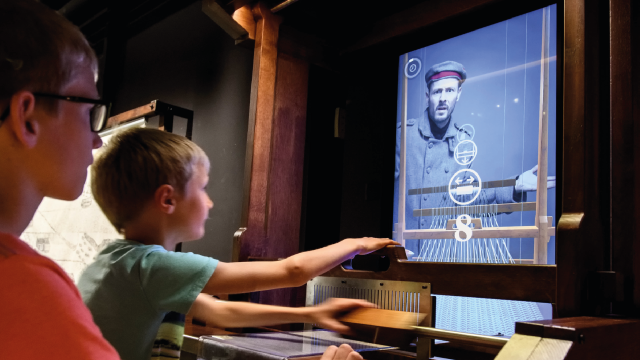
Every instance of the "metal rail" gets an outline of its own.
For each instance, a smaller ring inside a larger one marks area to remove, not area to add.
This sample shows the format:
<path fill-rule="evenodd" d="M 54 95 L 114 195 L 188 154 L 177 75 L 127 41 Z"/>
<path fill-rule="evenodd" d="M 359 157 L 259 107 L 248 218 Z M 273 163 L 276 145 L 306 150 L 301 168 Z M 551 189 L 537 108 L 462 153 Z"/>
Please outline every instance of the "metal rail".
<path fill-rule="evenodd" d="M 482 335 L 467 333 L 446 330 L 420 326 L 412 326 L 413 329 L 418 335 L 440 340 L 462 342 L 471 344 L 497 348 L 501 348 L 510 340 L 507 338 L 503 338 L 499 337 Z"/>

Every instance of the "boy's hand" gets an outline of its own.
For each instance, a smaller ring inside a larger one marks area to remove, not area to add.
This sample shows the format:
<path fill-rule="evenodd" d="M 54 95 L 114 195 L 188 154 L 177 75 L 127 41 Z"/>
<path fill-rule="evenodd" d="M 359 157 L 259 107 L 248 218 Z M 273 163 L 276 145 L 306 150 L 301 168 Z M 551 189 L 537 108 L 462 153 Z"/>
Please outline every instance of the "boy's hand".
<path fill-rule="evenodd" d="M 320 360 L 361 360 L 364 358 L 360 354 L 354 351 L 350 346 L 346 344 L 342 344 L 339 348 L 335 346 L 329 346 L 323 355 Z"/>
<path fill-rule="evenodd" d="M 394 245 L 398 246 L 402 244 L 397 242 L 390 239 L 382 238 L 371 238 L 367 237 L 368 238 L 347 239 L 343 240 L 343 242 L 354 243 L 358 250 L 358 255 L 363 255 L 368 254 L 382 248 L 390 245 Z"/>
<path fill-rule="evenodd" d="M 310 308 L 309 307 L 310 313 L 311 323 L 315 323 L 324 328 L 345 334 L 348 334 L 350 330 L 349 327 L 341 323 L 336 319 L 345 313 L 363 307 L 375 308 L 376 305 L 364 300 L 348 299 L 336 298 L 332 298 L 321 304 Z"/>

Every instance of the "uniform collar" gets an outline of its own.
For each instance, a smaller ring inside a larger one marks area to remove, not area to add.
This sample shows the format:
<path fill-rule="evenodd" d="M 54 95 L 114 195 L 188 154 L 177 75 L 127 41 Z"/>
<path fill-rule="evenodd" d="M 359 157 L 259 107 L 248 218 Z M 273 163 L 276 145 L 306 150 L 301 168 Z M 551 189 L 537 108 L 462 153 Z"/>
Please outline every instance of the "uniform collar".
<path fill-rule="evenodd" d="M 435 138 L 431 130 L 428 115 L 428 109 L 424 111 L 424 114 L 420 121 L 419 128 L 421 133 L 424 137 Z M 455 137 L 458 131 L 454 125 L 453 119 L 451 118 L 446 132 L 442 140 L 444 140 L 451 137 Z"/>

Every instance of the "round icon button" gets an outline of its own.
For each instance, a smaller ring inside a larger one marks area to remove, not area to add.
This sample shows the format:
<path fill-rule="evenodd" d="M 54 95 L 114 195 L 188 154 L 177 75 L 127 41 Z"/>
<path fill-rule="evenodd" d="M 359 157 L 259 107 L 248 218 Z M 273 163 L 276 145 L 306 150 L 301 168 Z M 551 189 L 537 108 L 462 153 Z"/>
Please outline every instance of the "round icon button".
<path fill-rule="evenodd" d="M 421 61 L 417 58 L 413 58 L 409 60 L 405 66 L 404 72 L 406 77 L 410 79 L 414 78 L 415 77 L 420 73 L 421 69 Z"/>
<path fill-rule="evenodd" d="M 448 190 L 449 195 L 452 200 L 455 203 L 459 205 L 466 205 L 471 203 L 477 199 L 481 191 L 482 187 L 481 179 L 478 173 L 471 169 L 461 169 L 455 173 L 449 181 Z"/>
<path fill-rule="evenodd" d="M 477 146 L 473 141 L 469 140 L 464 140 L 457 145 L 454 151 L 454 159 L 458 164 L 463 165 L 467 165 L 471 163 L 475 158 L 477 154 Z"/>
<path fill-rule="evenodd" d="M 475 135 L 475 128 L 470 124 L 465 124 L 461 126 L 458 129 L 457 137 L 458 141 L 470 140 L 474 140 L 473 139 Z"/>

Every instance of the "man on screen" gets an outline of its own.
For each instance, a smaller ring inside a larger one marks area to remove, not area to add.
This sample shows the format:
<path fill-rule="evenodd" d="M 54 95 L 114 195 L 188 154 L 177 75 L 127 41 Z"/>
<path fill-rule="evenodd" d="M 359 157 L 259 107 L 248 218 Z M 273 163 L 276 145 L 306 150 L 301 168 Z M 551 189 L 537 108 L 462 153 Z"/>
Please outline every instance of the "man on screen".
<path fill-rule="evenodd" d="M 453 175 L 461 169 L 470 169 L 472 162 L 458 161 L 454 158 L 455 149 L 464 137 L 465 130 L 452 120 L 452 115 L 460 98 L 463 84 L 467 77 L 463 65 L 454 61 L 447 61 L 432 66 L 425 75 L 427 86 L 426 98 L 427 106 L 423 116 L 417 119 L 408 119 L 406 125 L 406 158 L 405 217 L 406 229 L 427 229 L 432 225 L 426 218 L 413 216 L 413 210 L 449 207 L 457 206 L 448 195 L 448 185 Z M 535 191 L 537 187 L 537 166 L 515 177 L 516 185 L 492 188 L 483 188 L 479 196 L 467 206 L 521 202 L 526 202 L 526 191 Z M 396 192 L 399 188 L 400 128 L 401 123 L 398 123 L 396 145 L 396 167 L 395 174 Z M 408 190 L 422 188 L 443 187 L 434 191 L 427 191 L 421 194 L 407 195 Z M 555 187 L 555 176 L 549 176 L 548 181 L 548 188 Z"/>

